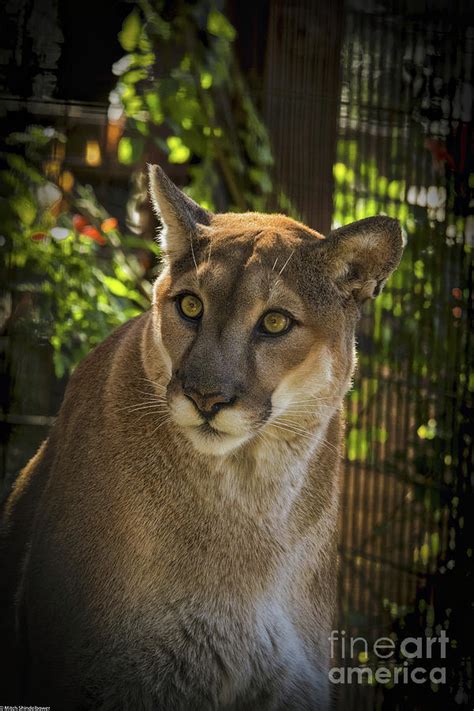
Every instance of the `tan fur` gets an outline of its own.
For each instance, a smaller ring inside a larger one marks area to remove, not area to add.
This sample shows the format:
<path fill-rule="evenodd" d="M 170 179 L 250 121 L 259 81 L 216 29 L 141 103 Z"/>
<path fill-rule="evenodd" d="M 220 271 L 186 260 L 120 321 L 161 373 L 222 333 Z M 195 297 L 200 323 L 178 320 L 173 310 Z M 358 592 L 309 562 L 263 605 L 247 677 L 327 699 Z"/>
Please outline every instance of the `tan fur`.
<path fill-rule="evenodd" d="M 201 709 L 328 709 L 328 635 L 334 610 L 337 562 L 336 535 L 342 399 L 349 386 L 354 364 L 354 330 L 358 315 L 358 300 L 378 291 L 401 256 L 401 236 L 396 222 L 377 217 L 325 238 L 285 216 L 251 215 L 212 215 L 185 199 L 156 167 L 151 172 L 152 196 L 164 222 L 163 242 L 167 256 L 151 311 L 123 326 L 87 357 L 72 377 L 57 421 L 46 443 L 20 477 L 4 509 L 2 563 L 7 571 L 2 593 L 7 611 L 3 647 L 13 649 L 8 679 L 18 686 L 1 694 L 6 703 L 36 703 L 58 709 Z M 257 332 L 256 323 L 267 309 L 285 309 L 298 323 L 284 336 L 268 339 Z M 230 401 L 209 420 L 212 431 L 185 392 L 187 387 L 202 394 L 219 392 Z M 199 295 L 205 307 L 199 327 L 182 320 L 173 301 L 182 290 Z"/>

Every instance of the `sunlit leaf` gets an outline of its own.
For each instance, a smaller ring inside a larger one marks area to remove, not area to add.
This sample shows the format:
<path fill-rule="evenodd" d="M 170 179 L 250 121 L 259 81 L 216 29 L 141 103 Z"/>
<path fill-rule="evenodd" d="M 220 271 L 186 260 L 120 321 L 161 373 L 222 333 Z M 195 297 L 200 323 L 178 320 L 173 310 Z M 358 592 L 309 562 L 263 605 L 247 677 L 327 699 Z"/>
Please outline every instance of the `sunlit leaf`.
<path fill-rule="evenodd" d="M 144 144 L 143 139 L 136 137 L 129 137 L 125 136 L 120 139 L 118 146 L 118 159 L 122 164 L 129 165 L 139 160 L 142 153 Z"/>
<path fill-rule="evenodd" d="M 420 548 L 420 557 L 421 561 L 425 566 L 428 563 L 430 555 L 430 548 L 428 543 L 424 543 Z"/>
<path fill-rule="evenodd" d="M 103 280 L 105 284 L 111 293 L 117 296 L 122 297 L 126 297 L 129 292 L 127 286 L 117 279 L 113 277 L 108 276 L 104 276 Z"/>
<path fill-rule="evenodd" d="M 436 532 L 431 535 L 431 548 L 433 555 L 433 556 L 437 556 L 440 550 L 440 537 L 438 532 Z"/>
<path fill-rule="evenodd" d="M 145 101 L 148 108 L 150 112 L 150 116 L 154 124 L 161 124 L 164 119 L 163 111 L 162 110 L 160 97 L 157 92 L 146 92 L 145 95 Z"/>
<path fill-rule="evenodd" d="M 141 25 L 141 20 L 138 12 L 135 8 L 123 22 L 122 29 L 119 33 L 118 36 L 119 41 L 122 46 L 127 52 L 133 52 L 136 48 L 140 37 Z"/>
<path fill-rule="evenodd" d="M 212 86 L 213 80 L 212 74 L 206 71 L 201 73 L 200 80 L 201 87 L 206 90 L 210 88 Z"/>
<path fill-rule="evenodd" d="M 189 159 L 190 155 L 190 151 L 188 147 L 183 143 L 182 139 L 178 136 L 171 136 L 167 138 L 167 143 L 169 150 L 168 160 L 171 163 L 179 164 L 184 163 Z"/>
<path fill-rule="evenodd" d="M 223 14 L 217 10 L 214 9 L 209 12 L 207 23 L 207 28 L 208 32 L 216 36 L 232 41 L 235 39 L 236 33 L 234 28 Z"/>
<path fill-rule="evenodd" d="M 20 195 L 13 198 L 10 202 L 11 207 L 18 216 L 23 224 L 28 227 L 32 225 L 37 214 L 37 208 L 31 199 L 25 195 Z"/>

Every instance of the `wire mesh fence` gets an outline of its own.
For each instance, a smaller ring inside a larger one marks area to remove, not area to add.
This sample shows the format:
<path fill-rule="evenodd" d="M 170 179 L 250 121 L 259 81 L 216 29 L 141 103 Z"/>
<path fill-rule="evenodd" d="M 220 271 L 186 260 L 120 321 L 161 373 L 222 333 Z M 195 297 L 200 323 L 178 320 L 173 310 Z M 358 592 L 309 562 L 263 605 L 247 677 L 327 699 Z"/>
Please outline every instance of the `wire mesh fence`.
<path fill-rule="evenodd" d="M 472 550 L 472 479 L 472 441 L 469 427 L 473 385 L 469 367 L 473 353 L 468 321 L 472 315 L 472 244 L 473 240 L 472 191 L 472 102 L 472 73 L 473 29 L 467 13 L 400 11 L 348 12 L 342 58 L 342 82 L 333 220 L 336 225 L 381 212 L 400 218 L 408 239 L 403 262 L 383 294 L 363 317 L 359 332 L 359 368 L 347 408 L 347 459 L 342 482 L 340 613 L 340 628 L 373 641 L 378 637 L 435 636 L 444 628 L 451 641 L 447 657 L 447 683 L 388 685 L 379 689 L 355 685 L 341 687 L 340 708 L 392 708 L 463 707 L 470 693 L 471 673 L 465 614 L 472 606 L 466 588 Z M 374 665 L 378 660 L 359 645 L 349 663 Z"/>

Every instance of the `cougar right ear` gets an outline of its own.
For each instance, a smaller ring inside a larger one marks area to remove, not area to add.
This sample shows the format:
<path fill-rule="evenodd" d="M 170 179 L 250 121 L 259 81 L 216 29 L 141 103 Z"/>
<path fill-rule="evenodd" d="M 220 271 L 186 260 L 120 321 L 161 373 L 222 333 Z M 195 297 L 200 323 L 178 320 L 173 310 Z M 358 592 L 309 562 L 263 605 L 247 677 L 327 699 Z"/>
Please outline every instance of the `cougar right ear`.
<path fill-rule="evenodd" d="M 329 273 L 340 292 L 346 296 L 352 295 L 356 301 L 363 301 L 368 298 L 374 298 L 380 293 L 387 279 L 400 262 L 404 245 L 404 239 L 398 220 L 383 216 L 365 218 L 330 232 L 324 244 L 327 253 Z"/>
<path fill-rule="evenodd" d="M 172 258 L 183 256 L 190 250 L 192 237 L 197 234 L 197 225 L 209 225 L 212 214 L 200 206 L 185 194 L 172 182 L 158 165 L 148 165 L 149 191 L 154 211 L 161 222 L 162 228 L 159 237 L 161 246 L 166 255 Z"/>

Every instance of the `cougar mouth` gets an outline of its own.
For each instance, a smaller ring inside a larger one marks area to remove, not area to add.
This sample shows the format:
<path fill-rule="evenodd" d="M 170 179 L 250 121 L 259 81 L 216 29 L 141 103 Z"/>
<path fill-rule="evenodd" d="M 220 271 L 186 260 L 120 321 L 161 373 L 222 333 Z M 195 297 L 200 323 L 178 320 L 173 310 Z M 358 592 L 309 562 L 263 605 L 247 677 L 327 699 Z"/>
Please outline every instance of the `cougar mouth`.
<path fill-rule="evenodd" d="M 208 422 L 203 422 L 202 424 L 198 426 L 199 431 L 203 434 L 206 434 L 212 436 L 223 436 L 227 434 L 229 434 L 219 430 L 214 427 Z"/>
<path fill-rule="evenodd" d="M 218 429 L 207 422 L 182 428 L 184 432 L 196 449 L 202 453 L 219 456 L 227 454 L 240 446 L 249 439 L 249 435 L 242 436 L 234 434 Z"/>

